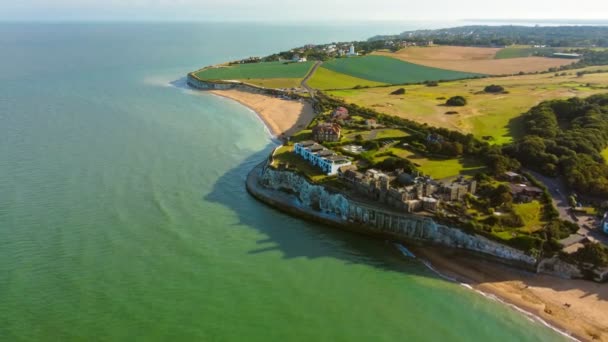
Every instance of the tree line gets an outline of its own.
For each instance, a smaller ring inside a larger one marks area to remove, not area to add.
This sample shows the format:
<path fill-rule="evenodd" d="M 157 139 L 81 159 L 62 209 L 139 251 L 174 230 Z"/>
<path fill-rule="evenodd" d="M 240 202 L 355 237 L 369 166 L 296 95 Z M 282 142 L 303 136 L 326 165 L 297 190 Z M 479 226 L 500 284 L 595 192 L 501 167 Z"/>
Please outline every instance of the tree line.
<path fill-rule="evenodd" d="M 566 100 L 554 100 L 544 102 L 534 107 L 521 117 L 522 125 L 525 130 L 524 136 L 502 150 L 505 154 L 518 159 L 521 163 L 546 175 L 553 176 L 561 175 L 573 191 L 604 198 L 608 198 L 608 167 L 601 155 L 602 150 L 608 147 L 608 94 L 592 95 L 586 99 L 574 98 Z"/>

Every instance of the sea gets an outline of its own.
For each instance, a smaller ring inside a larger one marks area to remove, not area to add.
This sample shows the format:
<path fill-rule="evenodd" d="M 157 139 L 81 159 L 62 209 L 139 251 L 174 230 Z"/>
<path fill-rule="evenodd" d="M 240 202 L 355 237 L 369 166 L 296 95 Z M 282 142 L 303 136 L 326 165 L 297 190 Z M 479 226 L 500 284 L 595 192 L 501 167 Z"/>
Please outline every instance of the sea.
<path fill-rule="evenodd" d="M 304 44 L 355 40 L 431 25 L 427 23 L 305 23 L 295 24 L 239 23 L 70 22 L 64 23 L 0 23 L 0 341 L 501 341 L 559 341 L 568 339 L 543 323 L 457 283 L 445 280 L 416 259 L 406 257 L 395 245 L 293 218 L 260 203 L 247 194 L 243 183 L 249 170 L 265 158 L 276 144 L 254 112 L 230 100 L 186 88 L 184 78 L 188 72 L 218 62 L 282 51 Z"/>

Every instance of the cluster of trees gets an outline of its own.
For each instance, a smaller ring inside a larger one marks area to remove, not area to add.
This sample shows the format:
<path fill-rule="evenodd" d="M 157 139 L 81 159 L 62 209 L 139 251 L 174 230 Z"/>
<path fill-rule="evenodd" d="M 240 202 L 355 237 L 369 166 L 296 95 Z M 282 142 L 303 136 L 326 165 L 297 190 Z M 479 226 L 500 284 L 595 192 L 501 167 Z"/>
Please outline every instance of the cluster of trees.
<path fill-rule="evenodd" d="M 461 142 L 444 141 L 438 142 L 440 141 L 435 141 L 427 143 L 427 151 L 433 154 L 437 154 L 446 156 L 455 157 L 461 156 L 464 152 L 464 147 Z"/>
<path fill-rule="evenodd" d="M 585 99 L 575 98 L 564 100 L 556 100 L 544 102 L 533 108 L 521 118 L 526 131 L 525 136 L 514 143 L 504 148 L 506 154 L 516 158 L 526 166 L 550 176 L 562 175 L 573 191 L 604 197 L 608 197 L 608 168 L 601 155 L 601 151 L 608 146 L 608 94 L 595 95 Z"/>
<path fill-rule="evenodd" d="M 581 54 L 582 58 L 578 62 L 567 65 L 560 67 L 560 70 L 567 70 L 586 67 L 592 66 L 603 65 L 608 65 L 608 50 L 577 49 L 570 51 L 572 52 Z"/>
<path fill-rule="evenodd" d="M 484 88 L 484 92 L 489 93 L 501 93 L 505 92 L 505 90 L 503 86 L 497 85 L 492 84 L 492 85 L 487 86 Z"/>
<path fill-rule="evenodd" d="M 512 25 L 502 26 L 473 25 L 444 29 L 407 31 L 397 36 L 376 36 L 370 40 L 382 40 L 406 38 L 411 39 L 433 40 L 436 44 L 447 45 L 476 46 L 505 46 L 514 44 L 529 45 L 545 45 L 553 47 L 569 47 L 608 46 L 608 27 L 602 26 L 558 26 L 554 27 L 544 26 L 516 26 Z"/>
<path fill-rule="evenodd" d="M 407 92 L 406 91 L 404 88 L 400 88 L 390 93 L 390 95 L 403 95 Z"/>
<path fill-rule="evenodd" d="M 584 75 L 591 74 L 604 73 L 608 73 L 608 70 L 588 70 L 584 71 L 579 71 L 576 73 L 577 77 L 583 77 Z M 566 73 L 561 73 L 564 74 Z"/>
<path fill-rule="evenodd" d="M 446 105 L 449 106 L 464 106 L 467 104 L 467 100 L 462 96 L 454 96 L 452 97 L 451 97 L 446 101 Z"/>

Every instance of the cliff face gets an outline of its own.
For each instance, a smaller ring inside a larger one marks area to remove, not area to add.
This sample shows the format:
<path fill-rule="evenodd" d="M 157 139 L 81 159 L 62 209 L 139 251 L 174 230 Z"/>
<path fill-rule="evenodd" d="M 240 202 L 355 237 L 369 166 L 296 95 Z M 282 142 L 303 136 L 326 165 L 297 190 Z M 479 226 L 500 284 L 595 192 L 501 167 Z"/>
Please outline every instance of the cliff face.
<path fill-rule="evenodd" d="M 436 223 L 432 218 L 424 217 L 397 212 L 368 204 L 361 203 L 348 198 L 341 194 L 328 192 L 323 186 L 311 184 L 303 177 L 293 172 L 276 170 L 266 167 L 258 167 L 252 173 L 258 180 L 250 182 L 248 178 L 248 189 L 258 198 L 279 207 L 291 206 L 288 211 L 293 212 L 298 211 L 307 216 L 314 216 L 319 221 L 342 226 L 348 229 L 389 237 L 397 240 L 426 242 L 455 248 L 459 248 L 492 256 L 508 262 L 514 263 L 531 268 L 535 266 L 537 260 L 523 252 L 487 239 L 481 236 L 468 234 L 460 230 Z M 278 195 L 283 200 L 277 200 Z"/>

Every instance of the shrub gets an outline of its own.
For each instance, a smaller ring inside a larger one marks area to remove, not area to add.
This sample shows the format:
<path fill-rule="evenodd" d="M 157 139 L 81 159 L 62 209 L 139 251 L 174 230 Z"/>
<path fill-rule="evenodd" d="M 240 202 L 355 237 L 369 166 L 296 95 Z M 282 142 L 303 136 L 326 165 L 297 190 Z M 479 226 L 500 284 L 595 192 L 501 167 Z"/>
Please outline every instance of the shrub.
<path fill-rule="evenodd" d="M 428 87 L 436 87 L 438 86 L 438 82 L 436 81 L 425 81 L 424 84 Z"/>
<path fill-rule="evenodd" d="M 460 96 L 455 96 L 450 98 L 446 101 L 446 105 L 451 106 L 465 106 L 467 103 L 466 99 L 464 97 Z"/>
<path fill-rule="evenodd" d="M 404 88 L 400 88 L 390 93 L 390 95 L 403 95 L 407 92 L 406 91 Z"/>
<path fill-rule="evenodd" d="M 484 88 L 484 92 L 489 93 L 501 93 L 505 91 L 504 87 L 497 85 L 492 84 L 492 85 L 487 86 Z"/>

